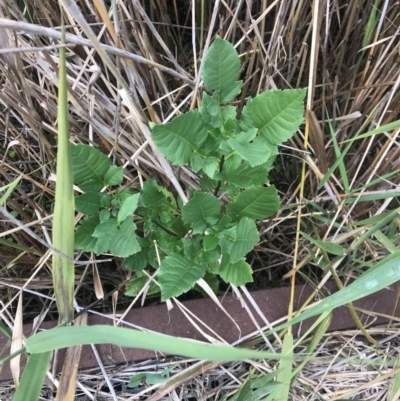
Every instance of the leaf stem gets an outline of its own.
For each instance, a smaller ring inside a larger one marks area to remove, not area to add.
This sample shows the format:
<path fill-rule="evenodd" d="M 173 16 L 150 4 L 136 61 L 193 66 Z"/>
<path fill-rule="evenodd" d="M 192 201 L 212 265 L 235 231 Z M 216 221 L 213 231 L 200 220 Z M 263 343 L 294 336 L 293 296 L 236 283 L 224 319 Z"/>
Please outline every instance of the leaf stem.
<path fill-rule="evenodd" d="M 158 222 L 156 220 L 150 219 L 150 221 L 152 221 L 154 223 L 159 227 L 169 234 L 174 236 L 177 237 L 178 237 L 178 235 L 172 231 L 167 228 L 163 226 Z M 140 217 L 144 220 L 146 220 L 144 216 L 141 215 L 136 212 L 135 213 L 136 215 Z"/>
<path fill-rule="evenodd" d="M 219 180 L 217 186 L 214 191 L 214 196 L 217 196 L 221 186 L 222 182 L 223 181 Z M 222 172 L 223 164 L 224 166 L 225 157 L 223 154 L 220 161 L 219 170 L 220 174 Z"/>
<path fill-rule="evenodd" d="M 22 347 L 24 348 L 19 349 L 13 353 L 6 357 L 1 360 L 0 361 L 0 368 L 1 368 L 8 362 L 15 357 L 25 352 L 26 351 L 26 347 Z"/>

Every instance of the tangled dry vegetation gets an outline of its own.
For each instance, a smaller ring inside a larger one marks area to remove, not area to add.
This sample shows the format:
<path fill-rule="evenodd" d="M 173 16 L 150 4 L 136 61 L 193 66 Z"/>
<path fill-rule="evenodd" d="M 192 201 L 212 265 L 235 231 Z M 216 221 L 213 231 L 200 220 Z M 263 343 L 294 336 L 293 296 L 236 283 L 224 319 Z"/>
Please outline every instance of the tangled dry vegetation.
<path fill-rule="evenodd" d="M 143 127 L 151 121 L 161 123 L 198 105 L 201 85 L 198 75 L 199 61 L 216 33 L 235 44 L 241 58 L 244 86 L 239 108 L 247 98 L 269 89 L 308 87 L 308 129 L 299 131 L 281 150 L 273 180 L 282 197 L 282 208 L 279 214 L 260 227 L 261 240 L 250 259 L 257 273 L 253 289 L 283 284 L 291 272 L 295 258 L 299 279 L 317 284 L 327 276 L 310 260 L 310 246 L 302 242 L 295 253 L 297 218 L 300 209 L 302 230 L 323 239 L 350 241 L 356 234 L 356 222 L 397 207 L 400 194 L 400 150 L 397 137 L 399 130 L 369 137 L 353 142 L 341 165 L 347 174 L 348 184 L 344 183 L 339 167 L 321 189 L 317 188 L 320 180 L 337 159 L 331 132 L 335 134 L 341 152 L 362 126 L 365 132 L 398 119 L 400 112 L 400 49 L 399 45 L 400 13 L 398 3 L 392 0 L 358 1 L 253 1 L 245 0 L 191 1 L 107 1 L 108 17 L 102 1 L 77 0 L 76 6 L 85 18 L 66 13 L 67 35 L 67 65 L 70 105 L 70 135 L 73 143 L 90 143 L 109 155 L 113 163 L 125 167 L 125 185 L 138 187 L 148 178 L 155 177 L 159 183 L 170 187 L 169 178 Z M 1 88 L 0 92 L 1 186 L 22 177 L 5 204 L 21 223 L 19 227 L 2 217 L 0 243 L 0 282 L 2 317 L 12 328 L 19 293 L 24 289 L 24 322 L 56 318 L 56 309 L 51 299 L 52 291 L 50 252 L 37 237 L 49 243 L 54 194 L 57 127 L 57 69 L 61 21 L 57 1 L 5 0 L 0 4 Z M 353 332 L 326 337 L 318 362 L 300 373 L 293 386 L 292 400 L 331 400 L 361 394 L 361 399 L 382 400 L 390 380 L 375 384 L 369 367 L 357 360 L 346 365 L 346 377 L 342 382 L 343 369 L 321 357 L 338 354 L 361 355 L 367 345 L 354 341 Z M 84 307 L 99 299 L 102 311 L 111 310 L 111 301 L 103 295 L 121 286 L 130 273 L 121 268 L 117 259 L 110 263 L 76 266 L 76 295 L 79 305 Z M 176 399 L 221 399 L 221 394 L 233 392 L 249 373 L 249 365 L 214 367 L 215 376 L 225 375 L 228 379 L 214 386 L 199 376 L 190 385 L 201 392 L 185 396 L 189 383 L 177 390 Z M 372 263 L 387 255 L 398 244 L 375 240 L 358 248 L 357 258 Z M 80 375 L 80 384 L 89 400 L 104 385 L 103 379 L 98 380 L 90 373 Z M 185 188 L 196 187 L 198 177 L 184 168 L 172 171 Z M 351 261 L 337 271 L 342 280 L 359 275 L 357 265 Z M 109 372 L 116 381 L 127 382 L 131 369 Z M 132 97 L 135 108 L 130 110 L 123 101 L 123 92 Z M 118 308 L 125 308 L 131 301 L 122 295 L 118 300 Z M 304 178 L 301 173 L 303 155 L 307 163 Z M 386 352 L 395 354 L 396 342 Z M 350 197 L 344 190 L 346 184 L 352 189 Z M 77 255 L 83 260 L 89 260 L 92 255 Z M 322 370 L 324 380 L 315 384 Z M 257 371 L 266 367 L 253 366 Z"/>

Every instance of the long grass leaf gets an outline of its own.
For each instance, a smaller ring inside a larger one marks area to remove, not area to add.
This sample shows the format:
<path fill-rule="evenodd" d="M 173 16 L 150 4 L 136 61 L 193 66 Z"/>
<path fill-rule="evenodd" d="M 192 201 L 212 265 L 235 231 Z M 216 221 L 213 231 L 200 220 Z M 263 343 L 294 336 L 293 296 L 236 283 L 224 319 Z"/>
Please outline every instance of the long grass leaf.
<path fill-rule="evenodd" d="M 379 230 L 375 232 L 375 236 L 381 243 L 389 252 L 394 253 L 398 250 L 397 246 L 380 230 Z"/>
<path fill-rule="evenodd" d="M 102 325 L 94 325 L 96 326 L 76 327 L 58 327 L 47 331 L 41 332 L 27 339 L 26 344 L 27 351 L 31 353 L 39 353 L 78 345 L 111 343 L 117 346 L 133 348 L 138 348 L 163 352 L 175 355 L 179 355 L 211 361 L 218 361 L 239 360 L 248 358 L 255 359 L 265 358 L 272 359 L 282 359 L 282 355 L 266 352 L 222 346 L 212 345 L 191 340 L 174 337 L 156 333 L 148 333 L 131 329 Z"/>
<path fill-rule="evenodd" d="M 339 157 L 336 154 L 336 159 L 332 166 L 331 166 L 318 185 L 318 189 L 321 189 L 333 173 L 338 166 L 342 163 L 345 156 L 350 149 L 353 142 L 354 141 L 360 137 L 360 134 L 364 129 L 367 125 L 369 118 L 367 118 L 363 123 L 362 125 L 355 135 L 354 138 L 350 139 L 346 146 L 341 153 Z M 378 106 L 374 106 L 376 107 L 373 109 L 371 114 L 375 112 Z"/>
<path fill-rule="evenodd" d="M 332 320 L 332 313 L 329 313 L 329 315 L 323 319 L 321 323 L 317 327 L 317 328 L 310 341 L 304 354 L 305 356 L 297 368 L 293 371 L 293 375 L 292 380 L 293 381 L 297 375 L 301 372 L 305 365 L 314 357 L 316 353 L 314 351 L 329 328 Z M 302 339 L 301 340 L 296 344 L 300 344 Z"/>
<path fill-rule="evenodd" d="M 346 193 L 348 194 L 350 189 L 348 177 L 346 168 L 342 156 L 341 158 L 341 153 L 337 140 L 333 127 L 330 120 L 328 120 L 330 135 L 331 133 L 332 142 L 335 154 L 337 160 L 340 160 L 339 165 L 338 165 L 344 188 Z"/>
<path fill-rule="evenodd" d="M 364 134 L 360 135 L 357 136 L 351 139 L 343 141 L 342 143 L 351 142 L 355 142 L 353 141 L 380 134 L 382 133 L 400 128 L 400 120 L 396 120 L 396 121 L 390 123 L 379 127 Z"/>
<path fill-rule="evenodd" d="M 377 16 L 378 10 L 378 6 L 381 0 L 375 0 L 370 13 L 367 24 L 366 23 L 365 31 L 362 42 L 362 48 L 363 48 L 370 44 L 371 39 L 373 36 L 378 20 Z"/>
<path fill-rule="evenodd" d="M 29 358 L 21 378 L 20 383 L 13 397 L 13 401 L 37 401 L 39 397 L 45 378 L 51 355 L 51 352 L 46 352 L 44 353 L 32 354 Z"/>
<path fill-rule="evenodd" d="M 274 400 L 278 401 L 284 401 L 289 400 L 289 395 L 291 380 L 292 373 L 293 355 L 293 334 L 289 332 L 285 334 L 282 350 L 282 355 L 289 358 L 280 360 L 279 367 L 280 371 L 277 376 L 277 380 L 281 385 L 275 393 L 271 394 L 271 396 L 274 395 Z"/>
<path fill-rule="evenodd" d="M 342 306 L 372 294 L 385 288 L 400 280 L 400 250 L 395 253 L 388 256 L 379 262 L 362 275 L 355 281 L 341 290 L 327 298 L 311 308 L 297 316 L 289 322 L 279 326 L 271 331 L 267 332 L 267 334 L 281 330 L 289 326 L 303 321 L 311 317 L 322 314 L 327 314 L 337 307 Z"/>
<path fill-rule="evenodd" d="M 376 201 L 390 198 L 394 198 L 400 196 L 400 191 L 391 191 L 383 190 L 380 193 L 363 195 L 358 198 L 348 198 L 343 201 L 347 204 L 355 203 L 353 202 L 357 201 L 359 203 L 363 202 Z"/>
<path fill-rule="evenodd" d="M 374 234 L 379 230 L 386 225 L 391 223 L 395 218 L 398 218 L 400 210 L 400 209 L 395 209 L 388 214 L 381 218 L 381 220 L 377 222 L 374 226 L 370 228 L 362 235 L 352 244 L 351 249 L 354 250 L 358 248 L 362 243 Z"/>
<path fill-rule="evenodd" d="M 397 175 L 400 171 L 400 169 L 396 169 L 396 170 L 390 172 L 386 174 L 384 174 L 380 176 L 376 179 L 371 181 L 364 185 L 361 185 L 353 189 L 352 192 L 359 192 L 377 184 L 381 183 L 382 181 L 386 179 L 386 180 L 392 176 Z"/>
<path fill-rule="evenodd" d="M 59 78 L 58 111 L 58 131 L 57 174 L 53 228 L 53 246 L 60 250 L 71 259 L 73 259 L 74 253 L 74 206 L 73 183 L 71 156 L 71 150 L 69 144 L 68 105 L 66 71 L 66 59 L 65 48 L 60 48 Z M 59 313 L 61 320 L 72 320 L 73 314 L 74 264 L 57 253 L 53 253 L 53 281 L 56 300 Z M 62 38 L 61 42 L 65 44 L 65 29 L 63 26 L 62 33 Z"/>
<path fill-rule="evenodd" d="M 0 188 L 0 192 L 6 190 L 4 194 L 1 196 L 0 201 L 0 206 L 2 206 L 6 201 L 15 188 L 19 182 L 21 178 L 22 177 L 19 177 L 15 179 L 15 180 L 8 184 L 1 187 Z"/>
<path fill-rule="evenodd" d="M 395 376 L 390 392 L 390 393 L 388 396 L 388 401 L 396 401 L 400 399 L 400 373 L 397 373 Z M 396 368 L 400 365 L 399 361 L 400 363 L 399 359 L 397 359 L 394 367 Z"/>

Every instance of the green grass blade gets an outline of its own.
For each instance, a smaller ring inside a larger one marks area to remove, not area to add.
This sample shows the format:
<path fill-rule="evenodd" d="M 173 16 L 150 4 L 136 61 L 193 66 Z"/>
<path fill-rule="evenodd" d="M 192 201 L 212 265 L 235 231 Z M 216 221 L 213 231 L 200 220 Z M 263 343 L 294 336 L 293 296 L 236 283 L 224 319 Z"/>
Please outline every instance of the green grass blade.
<path fill-rule="evenodd" d="M 317 189 L 321 189 L 338 166 L 344 163 L 343 162 L 344 157 L 349 150 L 353 142 L 360 139 L 380 134 L 384 132 L 389 131 L 400 128 L 400 120 L 395 121 L 393 122 L 377 128 L 364 134 L 359 135 L 365 127 L 369 119 L 366 119 L 362 126 L 358 131 L 354 137 L 341 143 L 347 143 L 345 148 L 341 153 L 339 157 L 336 155 L 337 159 L 322 179 L 319 184 Z M 376 110 L 374 108 L 373 112 Z"/>
<path fill-rule="evenodd" d="M 274 380 L 277 374 L 281 371 L 279 369 L 266 374 L 256 374 L 250 373 L 249 377 L 243 384 L 238 392 L 231 398 L 228 399 L 231 401 L 257 401 L 264 398 L 268 394 L 272 393 L 279 384 Z"/>
<path fill-rule="evenodd" d="M 332 320 L 332 312 L 327 316 L 326 316 L 318 326 L 309 343 L 305 352 L 305 356 L 297 368 L 294 370 L 292 380 L 293 381 L 307 363 L 315 356 L 314 351 L 329 328 Z M 297 343 L 300 344 L 302 339 Z"/>
<path fill-rule="evenodd" d="M 336 293 L 328 297 L 323 301 L 297 316 L 289 322 L 279 326 L 271 331 L 267 332 L 267 335 L 285 328 L 289 326 L 303 321 L 311 317 L 322 314 L 327 314 L 336 308 L 357 300 L 381 290 L 400 280 L 400 250 L 395 253 L 388 256 L 379 262 L 362 275 L 355 281 Z"/>
<path fill-rule="evenodd" d="M 277 401 L 284 401 L 289 400 L 289 394 L 291 382 L 292 373 L 293 355 L 293 337 L 292 333 L 286 333 L 284 338 L 282 350 L 282 355 L 289 358 L 280 360 L 279 367 L 280 371 L 277 376 L 277 381 L 281 384 L 277 389 L 277 391 L 273 393 L 268 397 Z"/>
<path fill-rule="evenodd" d="M 346 193 L 348 194 L 350 190 L 349 182 L 345 165 L 341 156 L 341 153 L 334 130 L 331 123 L 331 120 L 328 120 L 330 135 L 331 133 L 332 142 L 337 160 L 340 160 L 338 167 L 339 167 L 339 171 L 341 176 L 343 185 Z"/>
<path fill-rule="evenodd" d="M 388 251 L 392 253 L 395 253 L 398 249 L 394 243 L 380 230 L 379 230 L 375 232 L 375 236 Z"/>
<path fill-rule="evenodd" d="M 383 180 L 388 179 L 392 176 L 397 175 L 400 171 L 400 169 L 396 169 L 396 170 L 390 172 L 386 174 L 384 174 L 380 176 L 379 175 L 377 179 L 371 181 L 364 185 L 360 185 L 360 186 L 353 189 L 352 192 L 352 193 L 357 192 L 361 192 L 359 191 L 364 190 L 370 187 L 378 184 L 382 182 Z"/>
<path fill-rule="evenodd" d="M 321 249 L 332 254 L 339 256 L 344 256 L 345 252 L 343 248 L 339 245 L 335 243 L 326 241 L 317 240 L 312 237 L 301 231 L 300 230 L 300 234 L 307 240 Z"/>
<path fill-rule="evenodd" d="M 58 327 L 47 331 L 41 332 L 27 339 L 26 344 L 27 352 L 34 353 L 40 353 L 77 345 L 110 343 L 117 346 L 153 350 L 161 352 L 212 361 L 220 361 L 267 358 L 270 359 L 282 359 L 282 355 L 268 352 L 261 352 L 249 349 L 234 348 L 227 346 L 217 346 L 186 339 L 177 338 L 157 333 L 149 333 L 131 329 L 125 328 L 102 325 L 97 325 L 93 326 L 82 326 Z"/>
<path fill-rule="evenodd" d="M 0 201 L 0 206 L 2 206 L 6 201 L 12 192 L 19 182 L 21 178 L 22 177 L 19 177 L 10 183 L 1 187 L 0 188 L 0 192 L 6 190 L 4 194 L 1 196 Z"/>
<path fill-rule="evenodd" d="M 400 373 L 397 373 L 395 376 L 390 392 L 389 396 L 388 397 L 388 401 L 395 401 L 399 400 L 400 396 Z M 394 368 L 398 368 L 400 364 L 398 359 L 396 360 Z"/>
<path fill-rule="evenodd" d="M 321 189 L 333 173 L 338 166 L 342 163 L 345 156 L 350 149 L 353 141 L 354 141 L 360 137 L 360 134 L 364 129 L 367 125 L 369 118 L 367 118 L 362 125 L 355 135 L 354 138 L 350 139 L 345 148 L 341 153 L 339 157 L 336 154 L 336 160 L 325 175 L 320 182 L 318 186 L 318 190 Z M 373 109 L 371 114 L 373 114 L 376 110 L 378 106 L 374 106 L 376 107 Z"/>
<path fill-rule="evenodd" d="M 61 47 L 60 52 L 59 79 L 58 112 L 58 131 L 57 174 L 53 228 L 53 246 L 61 251 L 71 259 L 74 257 L 74 206 L 73 183 L 71 156 L 71 149 L 69 145 L 68 104 L 66 69 L 66 49 Z M 74 267 L 73 263 L 54 252 L 52 259 L 53 265 L 53 282 L 56 300 L 59 313 L 61 320 L 73 320 L 73 314 Z M 65 29 L 63 26 L 62 33 L 62 38 L 61 42 L 65 44 Z"/>
<path fill-rule="evenodd" d="M 382 221 L 382 219 L 387 217 L 393 213 L 392 211 L 388 211 L 362 220 L 356 221 L 353 224 L 356 226 L 360 226 L 365 227 L 377 224 L 381 221 Z"/>
<path fill-rule="evenodd" d="M 365 31 L 362 43 L 362 48 L 367 47 L 365 46 L 369 45 L 375 31 L 376 26 L 378 21 L 377 14 L 378 10 L 378 6 L 381 0 L 375 0 L 375 1 L 371 9 L 371 12 L 369 16 L 367 24 L 365 28 Z"/>
<path fill-rule="evenodd" d="M 389 224 L 396 218 L 398 218 L 400 209 L 396 209 L 392 211 L 387 215 L 386 215 L 378 222 L 366 232 L 361 236 L 352 244 L 351 248 L 352 250 L 356 249 L 367 239 L 387 224 Z"/>
<path fill-rule="evenodd" d="M 42 254 L 38 251 L 35 249 L 31 248 L 27 246 L 21 245 L 14 242 L 12 240 L 0 238 L 0 244 L 9 247 L 19 250 L 25 253 L 29 253 L 34 254 L 40 256 L 42 256 Z"/>
<path fill-rule="evenodd" d="M 374 194 L 364 195 L 363 195 L 359 197 L 347 198 L 343 201 L 347 204 L 350 204 L 355 202 L 356 201 L 359 203 L 363 202 L 376 201 L 391 198 L 399 197 L 400 195 L 400 191 L 393 191 L 387 192 L 383 189 L 382 192 Z"/>
<path fill-rule="evenodd" d="M 352 143 L 348 143 L 345 148 L 341 153 L 339 157 L 336 158 L 336 160 L 325 175 L 324 176 L 318 185 L 318 190 L 322 188 L 332 174 L 339 165 L 343 164 L 343 161 L 344 157 L 347 153 L 351 147 Z"/>
<path fill-rule="evenodd" d="M 45 353 L 32 354 L 29 358 L 21 378 L 20 383 L 13 397 L 13 401 L 38 401 L 42 387 L 45 379 L 46 373 L 50 360 L 51 352 L 43 352 Z"/>
<path fill-rule="evenodd" d="M 353 138 L 342 142 L 342 143 L 351 142 L 351 143 L 357 140 L 380 134 L 385 132 L 394 130 L 400 128 L 400 120 L 396 120 L 396 121 L 390 123 L 379 127 L 373 130 L 361 135 L 357 135 Z"/>
<path fill-rule="evenodd" d="M 12 340 L 12 333 L 8 327 L 2 322 L 4 321 L 0 321 L 0 332 L 1 332 L 10 340 Z"/>

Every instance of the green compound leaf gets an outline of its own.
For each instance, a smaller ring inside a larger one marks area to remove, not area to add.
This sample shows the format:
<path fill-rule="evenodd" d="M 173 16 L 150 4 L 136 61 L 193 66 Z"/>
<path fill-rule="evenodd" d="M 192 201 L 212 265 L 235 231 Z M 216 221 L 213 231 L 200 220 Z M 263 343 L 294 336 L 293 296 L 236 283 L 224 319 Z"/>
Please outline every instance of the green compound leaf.
<path fill-rule="evenodd" d="M 218 93 L 216 93 L 212 96 L 209 96 L 205 91 L 202 96 L 202 100 L 201 105 L 199 111 L 204 121 L 212 127 L 217 128 L 221 127 L 222 123 L 221 118 L 221 114 L 222 110 L 217 98 Z"/>
<path fill-rule="evenodd" d="M 224 122 L 224 128 L 227 129 L 232 129 L 236 128 L 236 119 L 237 111 L 236 107 L 232 106 L 225 106 L 222 110 L 222 118 Z"/>
<path fill-rule="evenodd" d="M 193 260 L 190 260 L 176 253 L 172 253 L 163 260 L 160 267 L 158 278 L 161 287 L 162 301 L 164 301 L 172 297 L 178 296 L 192 288 L 198 280 L 204 276 L 206 272 L 206 266 L 199 263 Z"/>
<path fill-rule="evenodd" d="M 106 209 L 104 209 L 100 211 L 99 214 L 100 221 L 103 222 L 109 219 L 111 215 L 111 214 L 110 210 Z"/>
<path fill-rule="evenodd" d="M 75 198 L 75 207 L 77 211 L 83 214 L 92 215 L 97 213 L 101 208 L 106 207 L 110 204 L 110 199 L 108 195 L 103 193 L 95 192 L 87 192 Z"/>
<path fill-rule="evenodd" d="M 271 90 L 263 93 L 254 98 L 249 100 L 243 109 L 240 122 L 241 129 L 244 131 L 253 127 L 257 127 L 265 139 L 272 144 L 277 145 L 291 138 L 303 121 L 304 115 L 304 100 L 306 93 L 306 89 L 299 89 L 295 90 Z"/>
<path fill-rule="evenodd" d="M 91 146 L 79 144 L 81 145 L 71 145 L 72 168 L 73 168 L 74 183 L 83 189 L 82 184 L 90 182 L 90 191 L 99 191 L 104 185 L 103 177 L 104 175 L 110 167 L 110 162 L 107 156 L 98 150 Z"/>
<path fill-rule="evenodd" d="M 185 238 L 181 240 L 184 250 L 184 256 L 191 260 L 192 260 L 196 259 L 199 253 L 201 247 L 197 239 L 193 238 Z"/>
<path fill-rule="evenodd" d="M 133 271 L 140 271 L 146 268 L 149 263 L 148 254 L 148 250 L 143 251 L 143 250 L 139 252 L 124 259 L 123 263 L 123 267 Z"/>
<path fill-rule="evenodd" d="M 234 138 L 236 141 L 242 144 L 248 143 L 252 141 L 257 137 L 258 129 L 254 127 L 252 127 L 244 132 L 238 131 L 240 132 L 237 132 L 235 137 Z"/>
<path fill-rule="evenodd" d="M 211 273 L 212 272 L 207 272 L 205 276 L 203 278 L 207 283 L 216 295 L 217 294 L 218 294 L 220 280 L 219 279 L 216 275 Z M 206 294 L 202 291 L 205 296 L 207 296 L 207 294 Z"/>
<path fill-rule="evenodd" d="M 104 186 L 104 182 L 99 178 L 95 179 L 92 179 L 83 183 L 79 184 L 79 188 L 84 192 L 97 192 L 101 190 Z"/>
<path fill-rule="evenodd" d="M 121 191 L 117 191 L 115 200 L 120 202 L 121 203 L 129 197 L 134 194 L 135 194 L 135 192 L 134 190 L 129 188 L 130 189 L 125 189 Z"/>
<path fill-rule="evenodd" d="M 231 172 L 223 174 L 223 180 L 236 186 L 242 188 L 249 188 L 253 186 L 257 186 L 262 185 L 268 182 L 268 175 L 269 167 L 268 163 L 252 168 L 248 162 L 246 162 L 239 166 Z"/>
<path fill-rule="evenodd" d="M 158 148 L 166 158 L 176 165 L 181 166 L 189 162 L 190 157 L 192 153 L 197 151 L 201 145 L 207 138 L 207 127 L 198 111 L 194 110 L 176 117 L 170 122 L 163 124 L 155 125 L 152 131 L 152 139 Z"/>
<path fill-rule="evenodd" d="M 221 257 L 221 250 L 218 246 L 216 249 L 209 251 L 204 251 L 201 257 L 202 262 L 204 261 L 208 263 L 212 263 L 217 262 Z M 218 263 L 218 267 L 217 271 L 219 271 L 219 263 Z"/>
<path fill-rule="evenodd" d="M 228 176 L 236 169 L 245 164 L 250 167 L 251 167 L 249 163 L 248 162 L 244 162 L 241 156 L 237 154 L 233 153 L 231 148 L 227 143 L 225 140 L 223 146 L 225 146 L 226 145 L 229 149 L 227 153 L 225 154 L 228 155 L 229 153 L 229 157 L 225 158 L 225 162 L 224 163 L 222 172 Z"/>
<path fill-rule="evenodd" d="M 193 153 L 190 158 L 190 168 L 195 172 L 196 172 L 200 171 L 203 167 L 203 157 L 198 153 Z"/>
<path fill-rule="evenodd" d="M 135 278 L 130 280 L 127 284 L 127 288 L 124 295 L 128 296 L 135 297 L 142 289 L 149 279 L 146 275 L 143 277 Z M 153 295 L 160 292 L 160 289 L 152 280 L 147 291 L 147 295 Z"/>
<path fill-rule="evenodd" d="M 253 249 L 254 245 L 258 242 L 259 238 L 257 229 L 254 221 L 248 218 L 242 218 L 237 226 L 235 226 L 227 230 L 222 231 L 219 235 L 219 245 L 221 246 L 222 252 L 230 255 L 230 262 L 235 263 L 237 262 Z"/>
<path fill-rule="evenodd" d="M 237 226 L 233 226 L 228 229 L 221 231 L 218 236 L 219 238 L 219 244 L 223 253 L 229 254 L 236 239 L 237 230 Z"/>
<path fill-rule="evenodd" d="M 231 283 L 236 286 L 240 286 L 253 281 L 252 272 L 250 265 L 246 262 L 244 258 L 241 259 L 235 263 L 231 263 L 230 259 L 228 254 L 224 254 L 222 258 L 221 264 L 220 268 L 219 273 L 222 279 L 227 283 Z"/>
<path fill-rule="evenodd" d="M 116 235 L 112 239 L 110 246 L 110 251 L 114 256 L 123 257 L 127 257 L 136 253 L 141 250 L 140 246 L 137 241 L 135 232 L 136 226 L 133 222 L 132 218 L 129 215 L 122 223 Z"/>
<path fill-rule="evenodd" d="M 130 196 L 124 200 L 118 213 L 117 217 L 118 223 L 120 223 L 126 219 L 127 217 L 132 215 L 135 211 L 137 209 L 140 195 L 139 193 Z"/>
<path fill-rule="evenodd" d="M 165 194 L 162 191 L 162 187 L 158 186 L 154 178 L 146 181 L 140 194 L 140 204 L 142 204 L 146 207 L 158 212 L 165 202 L 166 198 Z"/>
<path fill-rule="evenodd" d="M 217 247 L 219 240 L 218 238 L 212 235 L 206 235 L 203 240 L 204 250 L 207 251 L 215 249 Z"/>
<path fill-rule="evenodd" d="M 228 144 L 244 159 L 250 163 L 251 167 L 255 167 L 264 163 L 272 156 L 273 149 L 265 143 L 258 142 L 248 143 L 240 143 L 234 139 L 229 139 Z"/>
<path fill-rule="evenodd" d="M 80 249 L 86 252 L 96 252 L 96 246 L 97 238 L 93 237 L 93 234 L 96 228 L 100 223 L 99 215 L 95 215 L 86 219 L 84 219 L 78 227 L 75 234 L 75 246 Z"/>
<path fill-rule="evenodd" d="M 103 222 L 102 222 L 97 226 L 92 236 L 98 239 L 95 246 L 95 254 L 101 254 L 109 251 L 112 240 L 117 235 L 118 231 L 118 223 L 116 218 L 110 218 Z"/>
<path fill-rule="evenodd" d="M 104 180 L 106 184 L 110 186 L 117 185 L 121 184 L 123 180 L 123 169 L 122 167 L 114 166 L 110 166 L 110 167 L 106 172 L 104 176 Z"/>
<path fill-rule="evenodd" d="M 212 91 L 218 91 L 219 96 L 219 101 L 221 104 L 230 102 L 240 93 L 242 85 L 242 81 L 236 81 L 239 75 L 240 69 L 240 61 L 237 53 L 232 44 L 227 41 L 223 40 L 217 36 L 215 40 L 207 52 L 205 56 L 204 68 L 202 78 L 206 89 Z"/>
<path fill-rule="evenodd" d="M 252 250 L 259 240 L 258 230 L 253 220 L 246 218 L 242 218 L 239 223 L 237 227 L 236 233 L 236 237 L 231 249 L 230 254 L 230 259 L 231 263 L 236 263 L 243 257 Z"/>
<path fill-rule="evenodd" d="M 147 237 L 145 238 L 137 237 L 137 240 L 141 249 L 141 251 L 128 257 L 123 260 L 122 266 L 130 270 L 138 272 L 146 268 L 149 263 L 149 250 L 154 248 L 154 243 Z"/>
<path fill-rule="evenodd" d="M 213 217 L 220 213 L 221 207 L 221 202 L 217 198 L 210 194 L 206 193 L 199 192 L 195 192 L 192 198 L 182 209 L 182 216 L 184 222 L 190 224 L 203 222 L 206 218 Z"/>
<path fill-rule="evenodd" d="M 191 155 L 190 165 L 191 169 L 196 172 L 202 170 L 208 177 L 213 178 L 218 169 L 219 163 L 218 159 L 216 157 L 212 156 L 206 157 L 202 157 L 199 153 L 195 153 Z M 207 153 L 209 152 L 204 152 Z"/>
<path fill-rule="evenodd" d="M 207 223 L 204 221 L 199 221 L 191 224 L 192 230 L 192 234 L 194 235 L 199 234 L 203 234 L 207 228 Z"/>
<path fill-rule="evenodd" d="M 218 150 L 220 145 L 220 141 L 221 131 L 218 129 L 214 129 L 216 130 L 212 130 L 208 131 L 209 134 L 206 139 L 202 144 L 200 147 L 198 152 L 205 157 L 206 155 L 211 156 L 218 156 Z"/>
<path fill-rule="evenodd" d="M 255 220 L 259 220 L 267 218 L 279 210 L 280 200 L 277 192 L 274 186 L 268 187 L 252 187 L 241 192 L 227 207 L 227 214 L 234 219 L 238 219 L 242 217 L 248 217 Z"/>
<path fill-rule="evenodd" d="M 216 157 L 210 156 L 203 160 L 203 166 L 202 168 L 205 173 L 206 174 L 211 178 L 213 178 L 215 174 L 215 173 L 218 169 L 219 163 L 218 159 Z"/>

